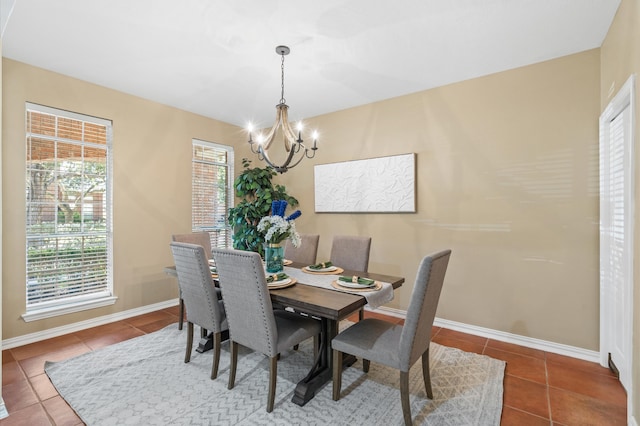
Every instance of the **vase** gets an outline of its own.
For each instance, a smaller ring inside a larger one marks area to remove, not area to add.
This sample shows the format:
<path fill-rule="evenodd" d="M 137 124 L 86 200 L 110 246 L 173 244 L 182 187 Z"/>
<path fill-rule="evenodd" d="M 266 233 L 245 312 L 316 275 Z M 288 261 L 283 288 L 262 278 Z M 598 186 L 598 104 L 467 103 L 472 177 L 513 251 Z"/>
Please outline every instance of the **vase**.
<path fill-rule="evenodd" d="M 284 247 L 279 244 L 269 244 L 269 243 L 265 245 L 265 255 L 266 271 L 270 273 L 277 273 L 283 270 Z"/>

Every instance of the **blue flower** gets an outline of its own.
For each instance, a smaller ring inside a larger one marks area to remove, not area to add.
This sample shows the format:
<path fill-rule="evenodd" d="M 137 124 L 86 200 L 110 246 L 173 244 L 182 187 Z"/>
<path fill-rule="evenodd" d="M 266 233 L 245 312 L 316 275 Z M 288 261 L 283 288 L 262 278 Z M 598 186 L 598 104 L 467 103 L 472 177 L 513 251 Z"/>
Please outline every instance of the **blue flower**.
<path fill-rule="evenodd" d="M 287 221 L 295 220 L 297 218 L 301 216 L 301 211 L 299 210 L 294 211 L 291 215 L 286 218 Z"/>

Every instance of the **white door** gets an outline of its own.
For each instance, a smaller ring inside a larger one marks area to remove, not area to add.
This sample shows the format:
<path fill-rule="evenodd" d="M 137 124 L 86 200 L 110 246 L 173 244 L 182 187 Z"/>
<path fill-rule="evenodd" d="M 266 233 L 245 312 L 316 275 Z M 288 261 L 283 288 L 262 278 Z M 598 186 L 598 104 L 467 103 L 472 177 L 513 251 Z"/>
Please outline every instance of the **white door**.
<path fill-rule="evenodd" d="M 618 370 L 620 380 L 627 392 L 631 392 L 633 293 L 633 230 L 634 210 L 633 113 L 633 78 L 631 78 L 605 110 L 600 119 L 600 276 L 601 298 L 601 365 L 608 366 L 610 359 Z"/>

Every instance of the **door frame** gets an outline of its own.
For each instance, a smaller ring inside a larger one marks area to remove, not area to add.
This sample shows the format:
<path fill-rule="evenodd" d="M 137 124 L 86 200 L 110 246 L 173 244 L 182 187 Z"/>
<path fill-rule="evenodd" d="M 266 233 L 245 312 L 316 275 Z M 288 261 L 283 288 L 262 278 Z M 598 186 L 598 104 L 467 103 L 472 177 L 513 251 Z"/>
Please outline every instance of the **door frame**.
<path fill-rule="evenodd" d="M 625 184 L 625 202 L 628 198 L 631 205 L 625 207 L 625 242 L 627 246 L 625 258 L 623 263 L 630 282 L 625 291 L 624 298 L 627 304 L 626 315 L 621 319 L 627 326 L 623 337 L 626 349 L 624 356 L 626 361 L 624 368 L 625 376 L 623 380 L 628 384 L 627 388 L 628 402 L 627 407 L 631 415 L 632 409 L 633 379 L 633 332 L 634 302 L 633 298 L 634 276 L 634 229 L 635 213 L 634 209 L 635 199 L 635 155 L 634 151 L 635 139 L 635 75 L 631 75 L 601 114 L 599 123 L 600 129 L 600 152 L 602 157 L 603 146 L 608 146 L 610 122 L 628 107 L 630 111 L 630 144 L 623 148 L 628 161 L 630 177 Z M 609 355 L 612 344 L 612 316 L 614 303 L 601 278 L 600 285 L 600 364 L 605 367 L 609 367 Z M 601 238 L 600 249 L 601 269 L 603 259 L 607 249 Z M 601 208 L 601 224 L 602 222 L 602 210 Z"/>

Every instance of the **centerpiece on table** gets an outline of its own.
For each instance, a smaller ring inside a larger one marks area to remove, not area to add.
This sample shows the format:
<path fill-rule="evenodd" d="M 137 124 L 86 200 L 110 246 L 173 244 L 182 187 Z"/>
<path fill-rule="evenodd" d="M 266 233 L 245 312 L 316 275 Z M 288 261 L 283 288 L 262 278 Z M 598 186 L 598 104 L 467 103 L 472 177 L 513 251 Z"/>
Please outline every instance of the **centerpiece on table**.
<path fill-rule="evenodd" d="M 260 232 L 264 234 L 265 242 L 265 260 L 267 273 L 277 273 L 283 271 L 284 249 L 282 244 L 286 239 L 290 239 L 293 246 L 297 248 L 301 245 L 301 240 L 300 236 L 296 230 L 294 220 L 301 215 L 301 211 L 297 210 L 287 217 L 284 216 L 287 205 L 286 200 L 277 200 L 272 202 L 271 211 L 271 215 L 263 217 L 260 221 L 257 228 Z"/>

